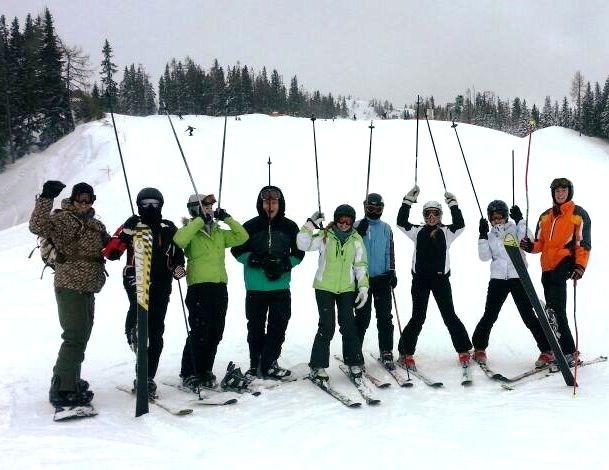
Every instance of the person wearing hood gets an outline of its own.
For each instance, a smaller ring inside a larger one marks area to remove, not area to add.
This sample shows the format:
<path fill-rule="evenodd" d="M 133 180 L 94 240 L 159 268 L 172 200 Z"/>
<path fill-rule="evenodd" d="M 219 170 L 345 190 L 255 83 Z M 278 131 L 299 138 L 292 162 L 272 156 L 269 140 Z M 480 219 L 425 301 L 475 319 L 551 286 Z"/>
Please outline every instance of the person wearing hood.
<path fill-rule="evenodd" d="M 402 332 L 398 346 L 401 364 L 409 368 L 415 368 L 414 354 L 418 337 L 424 324 L 430 293 L 434 296 L 444 322 L 449 332 L 460 363 L 465 365 L 469 364 L 471 358 L 469 351 L 472 347 L 467 331 L 455 312 L 450 281 L 450 270 L 449 249 L 451 244 L 463 231 L 465 226 L 463 217 L 455 196 L 449 192 L 445 192 L 445 201 L 451 210 L 452 224 L 448 225 L 442 224 L 442 205 L 436 201 L 427 201 L 423 207 L 424 225 L 414 225 L 408 221 L 412 204 L 416 203 L 420 189 L 416 184 L 405 196 L 397 218 L 397 225 L 415 244 L 412 263 L 412 316 Z"/>
<path fill-rule="evenodd" d="M 95 211 L 92 206 L 96 198 L 92 187 L 84 182 L 76 184 L 73 188 L 70 198 L 62 200 L 62 209 L 52 212 L 53 202 L 65 187 L 61 181 L 50 180 L 44 183 L 41 194 L 37 197 L 34 209 L 29 222 L 30 231 L 39 236 L 51 240 L 57 251 L 54 286 L 63 341 L 59 350 L 53 373 L 49 395 L 49 401 L 56 407 L 89 405 L 94 395 L 89 388 L 89 383 L 81 378 L 81 367 L 94 322 L 94 294 L 100 292 L 106 280 L 102 250 L 110 238 L 103 223 L 95 217 Z"/>
<path fill-rule="evenodd" d="M 474 360 L 480 363 L 486 363 L 487 359 L 486 350 L 488 346 L 491 330 L 508 295 L 511 294 L 523 321 L 532 334 L 538 347 L 542 354 L 551 349 L 526 293 L 520 281 L 518 274 L 505 249 L 504 240 L 507 235 L 519 241 L 527 236 L 527 227 L 519 207 L 515 205 L 509 210 L 509 215 L 514 222 L 508 221 L 508 206 L 504 201 L 494 200 L 487 207 L 488 220 L 481 217 L 479 224 L 478 254 L 481 261 L 491 261 L 490 268 L 490 280 L 488 286 L 484 313 L 477 325 L 472 336 L 472 341 L 474 348 Z M 522 256 L 526 266 L 526 260 L 522 251 Z"/>
<path fill-rule="evenodd" d="M 280 188 L 273 186 L 265 186 L 259 191 L 256 202 L 257 216 L 244 223 L 244 227 L 249 236 L 247 243 L 231 249 L 233 256 L 244 265 L 244 276 L 246 291 L 245 310 L 247 321 L 248 334 L 247 338 L 250 355 L 250 368 L 246 375 L 280 380 L 291 375 L 291 371 L 279 366 L 277 362 L 285 339 L 285 334 L 291 314 L 291 294 L 290 290 L 291 270 L 302 261 L 304 254 L 296 245 L 296 239 L 299 229 L 296 223 L 285 216 L 285 198 Z"/>
<path fill-rule="evenodd" d="M 189 312 L 190 332 L 183 350 L 180 375 L 184 386 L 196 392 L 202 387 L 214 389 L 217 385 L 216 378 L 212 371 L 218 345 L 223 335 L 228 302 L 227 282 L 228 278 L 225 267 L 225 250 L 230 247 L 239 246 L 248 240 L 248 232 L 222 208 L 213 209 L 216 199 L 213 194 L 207 195 L 194 194 L 188 199 L 187 208 L 191 217 L 185 220 L 185 225 L 175 233 L 174 242 L 183 249 L 187 260 L 186 276 L 188 288 L 185 302 Z M 220 228 L 216 220 L 223 221 L 230 230 Z"/>
<path fill-rule="evenodd" d="M 572 201 L 574 190 L 573 184 L 568 178 L 555 178 L 550 186 L 553 205 L 541 214 L 536 227 L 534 242 L 527 237 L 521 240 L 520 248 L 530 253 L 541 253 L 542 282 L 547 310 L 554 312 L 558 329 L 557 338 L 563 353 L 570 364 L 574 364 L 578 359 L 578 354 L 568 322 L 566 310 L 567 294 L 566 281 L 571 278 L 575 283 L 583 277 L 589 259 L 591 248 L 591 221 L 587 212 Z M 541 366 L 554 360 L 553 352 L 549 349 L 539 357 L 536 365 Z"/>
<path fill-rule="evenodd" d="M 374 305 L 376 313 L 380 358 L 384 366 L 391 370 L 395 367 L 393 360 L 393 340 L 394 326 L 392 320 L 392 290 L 397 284 L 397 278 L 395 272 L 395 261 L 393 235 L 390 225 L 380 220 L 383 212 L 384 204 L 382 196 L 376 193 L 369 193 L 364 202 L 364 208 L 365 218 L 355 223 L 354 227 L 363 239 L 368 258 L 368 269 L 370 288 L 368 299 L 361 309 L 356 309 L 355 313 L 359 338 L 362 343 L 371 318 L 372 302 L 374 297 Z"/>
<path fill-rule="evenodd" d="M 297 236 L 297 247 L 304 251 L 319 251 L 318 269 L 313 283 L 319 314 L 318 329 L 314 340 L 309 364 L 311 379 L 329 380 L 326 369 L 329 365 L 330 343 L 335 331 L 336 316 L 342 338 L 343 360 L 349 368 L 351 376 L 355 379 L 362 377 L 364 362 L 354 314 L 354 307 L 361 308 L 367 301 L 369 284 L 367 269 L 368 265 L 366 251 L 362 237 L 352 228 L 356 217 L 355 210 L 350 205 L 344 204 L 337 207 L 334 213 L 333 221 L 324 230 L 321 226 L 325 216 L 317 210 L 302 227 Z"/>
<path fill-rule="evenodd" d="M 151 398 L 156 398 L 156 385 L 154 381 L 163 347 L 163 335 L 165 327 L 165 318 L 172 289 L 172 279 L 179 279 L 185 275 L 183 251 L 172 241 L 177 229 L 173 222 L 162 218 L 163 196 L 159 189 L 147 187 L 141 190 L 136 197 L 138 215 L 132 215 L 117 229 L 104 251 L 104 256 L 111 260 L 118 260 L 126 249 L 127 253 L 126 265 L 123 270 L 123 283 L 129 302 L 129 306 L 125 323 L 125 332 L 129 346 L 135 352 L 137 345 L 137 305 L 135 258 L 133 239 L 137 225 L 141 223 L 150 228 L 152 233 L 152 250 L 149 295 L 148 326 L 148 393 Z"/>

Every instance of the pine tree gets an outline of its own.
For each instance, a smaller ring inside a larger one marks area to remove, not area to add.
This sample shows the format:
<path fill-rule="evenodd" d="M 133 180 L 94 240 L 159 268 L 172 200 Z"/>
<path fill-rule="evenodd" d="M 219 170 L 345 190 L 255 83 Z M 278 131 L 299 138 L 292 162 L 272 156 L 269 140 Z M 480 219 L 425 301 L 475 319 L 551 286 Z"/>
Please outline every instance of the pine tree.
<path fill-rule="evenodd" d="M 0 18 L 0 172 L 10 158 L 14 163 L 12 148 L 12 135 L 10 123 L 10 99 L 9 74 L 7 58 L 9 33 L 6 24 L 6 19 L 3 14 Z"/>
<path fill-rule="evenodd" d="M 541 115 L 539 121 L 539 127 L 541 128 L 548 127 L 556 125 L 554 118 L 554 111 L 551 102 L 550 96 L 546 96 L 545 99 L 544 104 Z"/>
<path fill-rule="evenodd" d="M 81 107 L 81 101 L 86 100 L 85 96 L 90 85 L 89 80 L 93 72 L 90 66 L 89 59 L 89 55 L 84 53 L 80 46 L 69 46 L 59 40 L 60 49 L 64 58 L 64 65 L 62 75 L 67 90 L 68 98 L 68 103 L 70 110 L 75 118 L 74 107 Z"/>
<path fill-rule="evenodd" d="M 116 105 L 118 87 L 113 77 L 117 70 L 117 66 L 112 61 L 113 56 L 112 52 L 113 50 L 107 38 L 105 41 L 102 49 L 103 59 L 101 63 L 101 71 L 100 73 L 102 86 L 101 89 L 101 93 L 107 102 L 108 98 L 114 108 Z M 104 107 L 108 112 L 109 110 L 107 103 Z"/>
<path fill-rule="evenodd" d="M 571 97 L 575 105 L 574 120 L 575 118 L 575 129 L 579 131 L 581 136 L 582 124 L 582 102 L 585 89 L 585 80 L 581 72 L 577 71 L 574 76 L 571 83 L 571 92 L 570 90 Z"/>
<path fill-rule="evenodd" d="M 591 82 L 587 82 L 583 98 L 581 105 L 581 132 L 587 135 L 593 135 L 595 125 L 594 120 L 594 99 L 592 89 L 590 83 Z"/>
<path fill-rule="evenodd" d="M 247 114 L 252 112 L 253 106 L 254 97 L 253 96 L 254 92 L 253 83 L 252 77 L 249 71 L 247 66 L 244 66 L 241 72 L 242 101 L 242 113 Z"/>

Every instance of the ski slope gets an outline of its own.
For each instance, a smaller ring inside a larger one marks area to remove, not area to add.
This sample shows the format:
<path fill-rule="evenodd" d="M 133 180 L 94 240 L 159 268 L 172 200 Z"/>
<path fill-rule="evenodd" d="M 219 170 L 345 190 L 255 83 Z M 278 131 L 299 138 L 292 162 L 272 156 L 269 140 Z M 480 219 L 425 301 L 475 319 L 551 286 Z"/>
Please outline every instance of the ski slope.
<path fill-rule="evenodd" d="M 197 407 L 191 416 L 175 417 L 152 405 L 149 415 L 134 419 L 134 399 L 115 388 L 134 379 L 134 358 L 123 336 L 124 320 L 128 304 L 121 282 L 122 261 L 108 263 L 109 281 L 96 299 L 96 319 L 81 375 L 91 382 L 98 417 L 70 423 L 53 423 L 47 393 L 61 336 L 50 271 L 40 280 L 41 263 L 37 252 L 31 260 L 26 259 L 36 240 L 26 227 L 35 197 L 46 179 L 61 179 L 68 187 L 61 196 L 68 197 L 71 185 L 84 180 L 96 187 L 96 212 L 111 232 L 131 214 L 112 127 L 106 119 L 83 125 L 42 153 L 25 157 L 0 176 L 0 456 L 1 468 L 166 468 L 193 464 L 213 468 L 276 468 L 402 468 L 413 465 L 435 468 L 453 465 L 475 468 L 604 468 L 609 457 L 605 432 L 609 416 L 609 367 L 603 364 L 583 368 L 578 373 L 581 386 L 575 398 L 558 374 L 508 393 L 475 369 L 473 387 L 463 389 L 455 353 L 433 300 L 415 353 L 418 365 L 425 373 L 444 382 L 445 388 L 436 390 L 416 381 L 414 388 L 375 390 L 382 405 L 349 410 L 304 380 L 283 385 L 228 407 Z M 577 288 L 580 350 L 585 358 L 608 353 L 609 322 L 603 297 L 609 253 L 605 248 L 607 230 L 606 201 L 602 192 L 609 171 L 609 144 L 556 126 L 533 133 L 529 174 L 529 226 L 533 229 L 539 214 L 551 204 L 549 185 L 553 177 L 568 176 L 575 184 L 574 200 L 588 211 L 592 220 L 593 249 L 587 272 Z M 307 119 L 250 115 L 228 120 L 221 205 L 241 223 L 254 216 L 257 191 L 268 182 L 267 158 L 271 158 L 272 183 L 282 188 L 286 198 L 286 214 L 300 225 L 318 208 L 311 122 Z M 468 226 L 451 247 L 452 286 L 456 310 L 471 335 L 483 312 L 490 265 L 478 261 L 477 246 L 479 212 L 451 123 L 431 121 L 431 125 L 447 189 L 456 194 Z M 165 196 L 164 216 L 179 224 L 192 188 L 166 116 L 135 117 L 115 116 L 133 197 L 144 186 L 157 186 Z M 415 120 L 374 121 L 370 190 L 385 196 L 384 219 L 394 227 L 398 284 L 396 291 L 402 327 L 411 316 L 410 267 L 413 245 L 394 225 L 402 198 L 415 182 Z M 329 219 L 336 205 L 350 203 L 362 217 L 369 144 L 369 120 L 316 120 L 321 206 Z M 528 140 L 469 125 L 459 125 L 458 130 L 483 212 L 492 198 L 512 202 L 511 151 L 515 150 L 515 199 L 526 214 L 524 173 Z M 199 191 L 219 195 L 223 118 L 186 116 L 173 120 Z M 287 367 L 307 363 L 318 320 L 312 283 L 318 257 L 309 252 L 292 274 L 292 315 L 280 363 Z M 507 301 L 493 330 L 488 351 L 490 366 L 510 377 L 531 367 L 538 353 L 511 300 Z M 245 370 L 248 365 L 242 267 L 228 254 L 229 304 L 224 338 L 219 347 L 214 372 L 220 379 L 231 359 Z M 166 319 L 165 345 L 156 382 L 177 380 L 185 332 L 178 288 L 175 284 Z M 420 122 L 418 178 L 421 194 L 410 219 L 420 223 L 422 203 L 429 199 L 443 200 L 444 191 L 425 121 Z M 333 361 L 329 373 L 335 387 L 355 398 L 360 398 Z M 370 371 L 383 375 L 366 352 L 377 352 L 376 326 L 373 319 L 364 348 Z M 531 275 L 541 294 L 538 256 L 528 256 Z M 161 385 L 159 391 L 165 398 L 186 403 L 188 397 Z M 332 344 L 332 353 L 341 353 L 338 329 Z M 569 315 L 572 323 L 573 293 L 569 286 Z M 191 138 L 184 131 L 188 124 L 197 129 Z"/>

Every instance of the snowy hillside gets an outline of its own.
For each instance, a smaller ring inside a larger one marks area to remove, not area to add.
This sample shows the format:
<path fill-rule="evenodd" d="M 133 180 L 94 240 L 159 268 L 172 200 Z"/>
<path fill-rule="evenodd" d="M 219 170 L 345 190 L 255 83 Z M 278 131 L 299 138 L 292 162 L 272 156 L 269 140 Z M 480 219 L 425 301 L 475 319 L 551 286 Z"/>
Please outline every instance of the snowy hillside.
<path fill-rule="evenodd" d="M 579 370 L 580 387 L 575 399 L 558 374 L 508 393 L 475 369 L 473 387 L 465 389 L 459 383 L 460 372 L 450 340 L 433 300 L 415 353 L 420 367 L 446 385 L 437 391 L 416 381 L 414 388 L 377 390 L 382 405 L 351 410 L 344 407 L 307 382 L 285 384 L 256 397 L 245 397 L 232 407 L 196 408 L 193 415 L 177 418 L 153 406 L 147 416 L 134 419 L 134 400 L 114 387 L 133 380 L 134 360 L 122 330 L 128 303 L 121 282 L 122 261 L 107 263 L 110 279 L 96 299 L 96 319 L 82 372 L 95 392 L 94 404 L 101 414 L 90 420 L 53 424 L 47 394 L 60 337 L 51 273 L 40 280 L 41 261 L 26 258 L 36 241 L 26 226 L 36 195 L 46 179 L 61 179 L 69 187 L 82 180 L 95 186 L 97 214 L 111 232 L 131 214 L 112 128 L 105 120 L 84 125 L 42 153 L 25 157 L 0 176 L 0 348 L 0 468 L 164 468 L 195 464 L 207 468 L 275 468 L 279 462 L 292 468 L 385 468 L 466 466 L 473 468 L 604 468 L 609 457 L 605 432 L 609 416 L 609 366 L 595 365 Z M 603 295 L 609 256 L 604 244 L 609 227 L 602 189 L 609 173 L 609 144 L 560 128 L 549 128 L 533 133 L 529 174 L 530 228 L 551 202 L 549 184 L 554 177 L 567 176 L 575 183 L 575 201 L 587 209 L 592 220 L 592 253 L 586 274 L 576 290 L 580 348 L 585 358 L 608 353 L 609 324 Z M 272 157 L 272 183 L 281 187 L 286 197 L 286 215 L 301 225 L 317 206 L 312 130 L 309 119 L 253 115 L 228 120 L 222 206 L 241 223 L 254 216 L 257 191 L 267 183 L 267 158 Z M 455 307 L 470 335 L 483 311 L 490 266 L 478 260 L 477 247 L 479 213 L 453 130 L 448 122 L 430 122 L 448 190 L 456 193 L 468 227 L 451 248 L 452 283 Z M 157 186 L 165 196 L 164 216 L 177 222 L 186 214 L 186 202 L 192 188 L 166 117 L 154 116 L 143 118 L 116 116 L 117 126 L 133 195 L 144 186 Z M 412 243 L 394 226 L 401 199 L 414 183 L 415 120 L 375 121 L 370 189 L 385 196 L 384 219 L 394 227 L 399 282 L 396 291 L 402 327 L 411 313 L 410 274 Z M 322 210 L 330 217 L 337 204 L 351 203 L 361 218 L 366 179 L 369 138 L 368 120 L 316 120 Z M 458 130 L 483 212 L 490 200 L 500 198 L 511 204 L 511 150 L 516 154 L 516 202 L 526 211 L 524 176 L 527 140 L 483 128 L 460 124 Z M 187 116 L 173 120 L 199 191 L 218 194 L 223 118 Z M 292 315 L 280 363 L 288 367 L 307 363 L 318 320 L 312 283 L 318 257 L 310 252 L 292 274 Z M 488 351 L 491 366 L 510 377 L 531 367 L 538 353 L 511 300 L 507 301 L 493 330 Z M 229 305 L 224 338 L 219 347 L 214 373 L 221 378 L 230 359 L 246 370 L 248 363 L 242 267 L 228 255 Z M 180 298 L 175 284 L 166 320 L 165 343 L 157 380 L 176 380 L 185 336 Z M 411 220 L 419 222 L 423 201 L 443 198 L 444 190 L 426 126 L 420 126 L 418 176 L 421 192 Z M 329 371 L 335 387 L 355 398 L 356 392 L 334 363 Z M 539 256 L 529 256 L 532 278 L 541 294 Z M 365 351 L 378 352 L 374 319 L 366 337 Z M 162 396 L 185 404 L 188 397 L 160 385 Z M 340 353 L 340 336 L 337 329 L 331 352 Z M 573 293 L 569 286 L 569 315 L 572 327 Z M 191 138 L 184 132 L 187 124 L 197 128 Z M 379 376 L 384 373 L 370 361 L 368 368 Z"/>

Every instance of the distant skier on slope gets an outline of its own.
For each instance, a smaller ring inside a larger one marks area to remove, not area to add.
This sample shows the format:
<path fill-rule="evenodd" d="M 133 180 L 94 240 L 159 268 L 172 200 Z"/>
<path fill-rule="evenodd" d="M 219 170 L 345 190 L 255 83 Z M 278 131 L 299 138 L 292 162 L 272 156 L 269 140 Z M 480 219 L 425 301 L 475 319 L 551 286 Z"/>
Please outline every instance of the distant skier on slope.
<path fill-rule="evenodd" d="M 217 382 L 212 370 L 218 345 L 223 335 L 228 304 L 227 282 L 228 278 L 225 266 L 225 248 L 242 245 L 249 237 L 245 229 L 221 207 L 214 210 L 213 206 L 216 202 L 215 195 L 194 195 L 188 199 L 187 208 L 191 217 L 175 234 L 174 242 L 183 249 L 187 259 L 187 280 L 188 288 L 185 302 L 189 311 L 190 332 L 183 350 L 180 375 L 184 386 L 196 392 L 202 387 L 216 388 Z M 231 230 L 221 229 L 214 218 L 227 224 Z"/>
<path fill-rule="evenodd" d="M 244 223 L 244 227 L 250 236 L 247 242 L 231 249 L 233 256 L 244 265 L 244 276 L 246 289 L 245 310 L 247 321 L 248 335 L 247 339 L 250 353 L 250 368 L 246 374 L 253 378 L 259 375 L 265 378 L 280 379 L 291 375 L 291 371 L 282 367 L 277 363 L 285 337 L 285 333 L 291 316 L 291 301 L 290 284 L 292 268 L 299 264 L 305 253 L 297 248 L 296 239 L 299 229 L 296 224 L 285 216 L 285 199 L 281 190 L 275 186 L 265 186 L 260 190 L 256 202 L 258 216 Z"/>
<path fill-rule="evenodd" d="M 397 225 L 415 244 L 412 265 L 412 316 L 401 335 L 398 347 L 400 355 L 399 361 L 406 367 L 415 367 L 415 362 L 413 356 L 420 331 L 425 320 L 430 292 L 434 296 L 444 322 L 450 334 L 453 345 L 458 354 L 459 363 L 467 365 L 470 361 L 470 350 L 472 346 L 466 329 L 454 310 L 450 280 L 449 246 L 463 231 L 465 224 L 455 196 L 449 192 L 445 192 L 445 200 L 450 209 L 452 217 L 452 225 L 442 225 L 442 207 L 439 202 L 429 201 L 424 204 L 423 209 L 424 225 L 413 225 L 408 220 L 412 203 L 416 203 L 420 188 L 415 185 L 405 196 L 397 218 Z"/>
<path fill-rule="evenodd" d="M 62 200 L 62 210 L 51 213 L 53 201 L 66 186 L 59 181 L 50 180 L 44 183 L 42 191 L 36 202 L 29 223 L 30 232 L 52 241 L 57 251 L 57 257 L 54 283 L 60 324 L 63 331 L 62 342 L 53 371 L 53 375 L 49 392 L 49 400 L 56 408 L 89 405 L 94 395 L 89 388 L 89 383 L 81 378 L 81 367 L 94 322 L 94 294 L 100 292 L 106 280 L 102 250 L 110 238 L 103 223 L 95 217 L 95 211 L 92 206 L 96 198 L 93 189 L 89 184 L 82 182 L 74 185 L 70 198 Z"/>
<path fill-rule="evenodd" d="M 118 260 L 127 249 L 126 265 L 123 270 L 123 283 L 129 302 L 129 306 L 125 323 L 125 332 L 129 346 L 135 351 L 137 346 L 137 307 L 136 278 L 133 239 L 136 227 L 141 222 L 152 230 L 152 257 L 150 279 L 148 322 L 148 395 L 155 399 L 157 386 L 154 381 L 163 347 L 163 335 L 165 327 L 165 318 L 172 288 L 172 280 L 185 277 L 184 258 L 183 251 L 172 242 L 177 229 L 173 222 L 162 218 L 163 196 L 158 189 L 149 187 L 141 190 L 138 194 L 136 200 L 139 215 L 132 215 L 116 231 L 103 252 L 105 257 L 111 260 Z"/>
<path fill-rule="evenodd" d="M 486 351 L 489 341 L 491 330 L 507 297 L 510 292 L 524 323 L 531 332 L 542 354 L 552 350 L 536 317 L 531 304 L 514 267 L 504 247 L 504 237 L 510 233 L 518 242 L 527 236 L 527 227 L 519 207 L 515 205 L 510 209 L 509 214 L 515 223 L 508 222 L 508 208 L 506 202 L 499 200 L 494 200 L 488 205 L 487 214 L 492 226 L 489 231 L 489 225 L 487 219 L 481 218 L 479 224 L 479 233 L 478 248 L 479 258 L 483 261 L 491 261 L 490 269 L 491 277 L 489 282 L 484 313 L 475 329 L 472 338 L 474 349 L 474 360 L 481 363 L 486 363 L 487 359 Z"/>
<path fill-rule="evenodd" d="M 306 251 L 319 251 L 319 266 L 313 283 L 319 314 L 318 330 L 314 340 L 309 366 L 311 378 L 325 380 L 329 378 L 325 370 L 329 365 L 330 343 L 335 331 L 335 304 L 337 311 L 336 315 L 342 336 L 343 358 L 353 378 L 361 377 L 364 361 L 355 321 L 354 307 L 361 308 L 366 302 L 368 294 L 367 256 L 363 241 L 358 233 L 352 227 L 356 217 L 355 211 L 350 205 L 342 204 L 335 209 L 333 221 L 324 229 L 319 228 L 325 217 L 317 210 L 304 224 L 297 237 L 297 248 Z"/>
<path fill-rule="evenodd" d="M 380 220 L 383 212 L 384 204 L 382 196 L 376 193 L 369 193 L 364 203 L 365 217 L 355 223 L 354 227 L 362 238 L 367 252 L 369 281 L 370 287 L 368 299 L 363 307 L 355 310 L 358 335 L 362 344 L 371 319 L 372 301 L 374 297 L 374 306 L 376 313 L 379 350 L 382 363 L 389 369 L 395 368 L 393 354 L 393 340 L 394 326 L 392 320 L 392 290 L 397 284 L 397 278 L 395 272 L 395 261 L 393 235 L 391 228 L 388 224 Z"/>
<path fill-rule="evenodd" d="M 521 240 L 520 247 L 530 253 L 541 253 L 542 282 L 547 308 L 553 310 L 556 317 L 559 335 L 557 335 L 561 349 L 570 365 L 575 364 L 578 354 L 568 323 L 566 311 L 567 294 L 566 281 L 571 278 L 575 282 L 583 277 L 589 259 L 591 247 L 591 221 L 587 212 L 572 201 L 574 190 L 572 182 L 566 178 L 555 178 L 550 185 L 553 206 L 542 213 L 538 221 L 535 233 L 535 240 L 531 241 L 528 237 Z M 539 367 L 554 360 L 554 356 L 549 348 L 539 358 L 536 364 Z"/>

